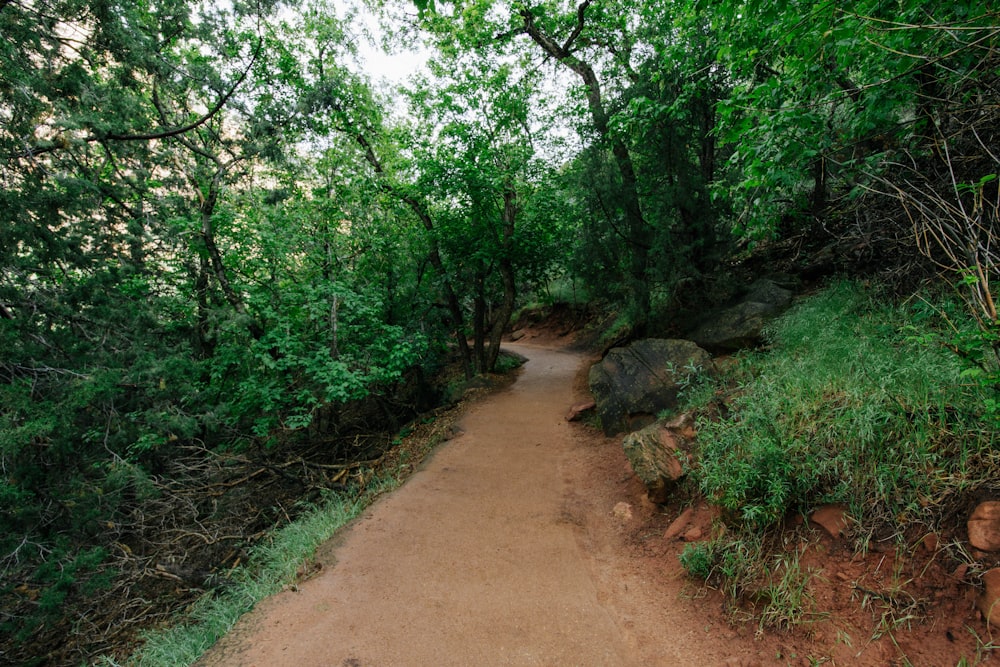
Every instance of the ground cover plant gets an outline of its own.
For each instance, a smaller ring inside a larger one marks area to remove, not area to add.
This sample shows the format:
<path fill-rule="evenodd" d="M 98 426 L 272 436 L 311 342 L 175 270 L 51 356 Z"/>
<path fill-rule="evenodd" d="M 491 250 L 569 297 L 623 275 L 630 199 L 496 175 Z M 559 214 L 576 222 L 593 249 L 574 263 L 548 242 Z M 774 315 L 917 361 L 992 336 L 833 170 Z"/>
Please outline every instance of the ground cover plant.
<path fill-rule="evenodd" d="M 736 599 L 767 593 L 762 621 L 778 626 L 808 608 L 795 553 L 782 549 L 778 536 L 790 520 L 831 502 L 848 507 L 850 541 L 859 552 L 905 545 L 928 532 L 948 531 L 964 510 L 984 493 L 996 490 L 1000 461 L 994 417 L 988 406 L 995 389 L 970 379 L 969 363 L 946 347 L 962 310 L 944 298 L 936 306 L 919 299 L 893 300 L 877 287 L 841 282 L 807 299 L 772 326 L 769 350 L 747 354 L 729 369 L 725 418 L 703 416 L 699 424 L 700 460 L 694 472 L 700 491 L 721 509 L 726 532 L 709 543 L 690 545 L 681 558 L 689 573 L 719 584 Z M 964 558 L 958 544 L 950 555 Z M 786 607 L 786 613 L 774 613 L 774 605 Z"/>

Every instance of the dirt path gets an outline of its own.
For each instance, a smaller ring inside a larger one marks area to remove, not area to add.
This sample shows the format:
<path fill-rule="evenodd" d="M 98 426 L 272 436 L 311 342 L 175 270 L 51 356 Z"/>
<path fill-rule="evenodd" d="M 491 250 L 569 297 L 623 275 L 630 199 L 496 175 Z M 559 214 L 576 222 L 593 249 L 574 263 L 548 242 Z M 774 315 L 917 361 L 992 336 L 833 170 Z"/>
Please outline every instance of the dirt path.
<path fill-rule="evenodd" d="M 203 665 L 338 667 L 536 665 L 555 666 L 700 665 L 735 664 L 731 629 L 707 622 L 680 575 L 664 575 L 661 559 L 643 556 L 642 536 L 629 529 L 633 512 L 649 514 L 616 440 L 606 439 L 586 427 L 565 422 L 564 413 L 574 400 L 573 380 L 583 360 L 577 355 L 543 348 L 512 346 L 530 359 L 514 386 L 471 409 L 462 423 L 463 434 L 442 446 L 402 488 L 379 501 L 319 554 L 325 565 L 318 576 L 262 603 L 202 661 Z"/>

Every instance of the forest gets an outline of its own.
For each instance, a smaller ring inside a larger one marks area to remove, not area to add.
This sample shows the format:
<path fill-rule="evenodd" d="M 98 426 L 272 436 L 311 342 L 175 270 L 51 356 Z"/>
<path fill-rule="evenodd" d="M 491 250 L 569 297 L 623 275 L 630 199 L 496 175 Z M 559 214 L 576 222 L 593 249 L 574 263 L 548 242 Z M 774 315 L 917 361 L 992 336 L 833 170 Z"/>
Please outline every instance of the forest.
<path fill-rule="evenodd" d="M 326 0 L 286 3 L 275 0 L 0 0 L 0 657 L 11 664 L 81 664 L 188 604 L 212 575 L 197 579 L 164 554 L 211 547 L 221 572 L 236 566 L 264 530 L 288 517 L 284 504 L 253 516 L 244 535 L 226 536 L 205 528 L 213 496 L 242 475 L 258 475 L 301 495 L 348 488 L 411 420 L 440 404 L 448 390 L 434 380 L 450 364 L 464 381 L 503 369 L 500 340 L 519 309 L 529 303 L 573 302 L 609 315 L 615 341 L 673 333 L 678 318 L 721 301 L 738 288 L 745 266 L 796 268 L 816 282 L 837 276 L 859 277 L 900 301 L 919 302 L 937 328 L 912 334 L 952 358 L 975 395 L 975 430 L 991 434 L 1000 416 L 1000 330 L 996 300 L 1000 198 L 1000 10 L 986 0 L 944 3 L 921 0 L 717 0 L 538 0 L 371 0 L 364 6 Z M 426 66 L 404 81 L 389 81 L 367 70 L 362 54 L 372 49 L 426 57 Z M 106 618 L 94 611 L 110 599 L 132 601 Z M 942 293 L 954 307 L 934 307 Z"/>

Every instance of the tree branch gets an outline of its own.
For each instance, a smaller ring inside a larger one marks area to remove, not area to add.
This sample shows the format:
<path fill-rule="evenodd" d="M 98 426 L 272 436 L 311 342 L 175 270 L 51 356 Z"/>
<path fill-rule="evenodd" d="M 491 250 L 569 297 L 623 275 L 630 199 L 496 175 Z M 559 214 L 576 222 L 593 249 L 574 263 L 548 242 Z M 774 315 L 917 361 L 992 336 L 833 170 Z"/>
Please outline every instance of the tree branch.
<path fill-rule="evenodd" d="M 210 120 L 221 111 L 232 96 L 247 78 L 262 49 L 263 40 L 259 39 L 249 63 L 235 83 L 229 90 L 206 115 L 194 122 L 182 127 L 151 133 L 135 135 L 109 133 L 103 136 L 109 140 L 121 141 L 147 141 L 168 138 L 187 133 L 201 126 Z M 87 141 L 96 141 L 98 137 L 93 137 Z"/>
<path fill-rule="evenodd" d="M 581 33 L 584 27 L 585 22 L 584 17 L 586 10 L 591 5 L 591 0 L 586 0 L 577 7 L 577 23 L 573 31 L 562 46 L 562 50 L 568 54 L 571 46 Z"/>

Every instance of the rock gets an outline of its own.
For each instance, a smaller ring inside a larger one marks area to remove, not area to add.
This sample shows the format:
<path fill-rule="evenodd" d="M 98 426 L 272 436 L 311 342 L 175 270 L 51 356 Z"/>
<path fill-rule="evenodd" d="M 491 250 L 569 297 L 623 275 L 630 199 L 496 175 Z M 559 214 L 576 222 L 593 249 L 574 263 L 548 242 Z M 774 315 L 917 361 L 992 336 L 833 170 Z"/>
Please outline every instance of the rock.
<path fill-rule="evenodd" d="M 596 403 L 596 409 L 606 436 L 639 429 L 655 421 L 655 416 L 662 411 L 676 409 L 678 394 L 694 372 L 715 373 L 715 368 L 708 353 L 689 340 L 645 339 L 627 346 L 612 349 L 603 360 L 591 368 L 589 378 L 590 389 Z"/>
<path fill-rule="evenodd" d="M 848 526 L 847 507 L 840 505 L 825 505 L 815 510 L 810 516 L 810 521 L 819 525 L 832 537 L 837 538 L 841 536 Z"/>
<path fill-rule="evenodd" d="M 1000 551 L 1000 501 L 987 501 L 981 503 L 977 506 L 968 520 L 967 525 L 968 536 L 970 544 L 976 549 L 988 552 Z"/>
<path fill-rule="evenodd" d="M 685 475 L 685 467 L 691 442 L 681 434 L 690 421 L 690 416 L 684 416 L 666 424 L 654 424 L 626 436 L 623 440 L 623 448 L 632 469 L 646 487 L 648 498 L 655 503 L 664 503 L 675 489 L 677 482 Z"/>
<path fill-rule="evenodd" d="M 626 502 L 618 502 L 612 510 L 612 515 L 623 522 L 629 522 L 633 517 L 632 508 L 630 504 Z"/>
<path fill-rule="evenodd" d="M 995 627 L 1000 628 L 1000 594 L 1000 568 L 995 568 L 985 572 L 982 576 L 982 580 L 984 588 L 983 591 L 977 599 L 976 604 L 977 608 L 983 616 L 983 619 Z"/>
<path fill-rule="evenodd" d="M 596 402 L 592 400 L 590 401 L 578 403 L 573 405 L 565 416 L 566 421 L 572 422 L 580 420 L 586 412 L 593 411 L 596 407 Z"/>
<path fill-rule="evenodd" d="M 665 532 L 663 536 L 665 540 L 672 541 L 682 534 L 686 530 L 694 515 L 694 507 L 688 507 L 672 522 Z"/>
<path fill-rule="evenodd" d="M 708 316 L 688 337 L 703 348 L 715 351 L 731 351 L 759 345 L 763 342 L 762 331 L 768 323 L 787 309 L 792 302 L 793 292 L 785 286 L 791 283 L 770 278 L 764 278 L 756 281 L 749 287 L 745 295 L 732 305 L 715 311 Z"/>
<path fill-rule="evenodd" d="M 696 541 L 701 540 L 704 535 L 704 531 L 699 527 L 695 526 L 686 531 L 681 539 L 685 542 L 692 542 Z"/>

